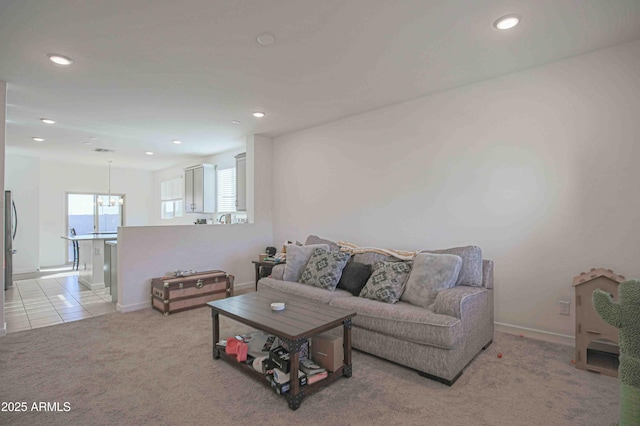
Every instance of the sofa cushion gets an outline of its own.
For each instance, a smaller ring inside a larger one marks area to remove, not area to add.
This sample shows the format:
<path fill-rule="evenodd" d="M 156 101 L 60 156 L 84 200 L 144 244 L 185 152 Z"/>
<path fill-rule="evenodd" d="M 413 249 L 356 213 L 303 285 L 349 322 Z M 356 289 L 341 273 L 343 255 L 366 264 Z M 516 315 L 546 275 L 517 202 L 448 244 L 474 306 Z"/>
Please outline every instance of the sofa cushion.
<path fill-rule="evenodd" d="M 372 272 L 372 268 L 371 265 L 361 263 L 353 261 L 346 264 L 342 272 L 342 275 L 338 283 L 337 287 L 348 291 L 355 296 L 358 296 L 360 292 L 367 282 Z"/>
<path fill-rule="evenodd" d="M 315 235 L 309 235 L 305 241 L 305 245 L 327 244 L 329 246 L 329 250 L 332 251 L 340 251 L 340 247 L 337 243 L 330 240 L 324 239 Z"/>
<path fill-rule="evenodd" d="M 394 303 L 398 301 L 411 270 L 412 262 L 394 262 L 380 261 L 375 263 L 372 274 L 358 296 L 388 303 Z"/>
<path fill-rule="evenodd" d="M 284 293 L 298 296 L 324 303 L 329 303 L 329 301 L 336 298 L 353 297 L 349 292 L 341 289 L 337 289 L 334 291 L 330 291 L 307 285 L 303 285 L 299 283 L 276 280 L 271 278 L 262 278 L 258 284 L 258 291 L 265 288 L 273 289 Z"/>
<path fill-rule="evenodd" d="M 450 316 L 437 314 L 430 310 L 401 301 L 394 304 L 389 304 L 356 297 L 332 298 L 329 305 L 355 311 L 357 315 L 351 319 L 354 327 L 359 327 L 396 338 L 447 349 L 453 348 L 459 344 L 463 336 L 462 323 L 460 319 Z"/>
<path fill-rule="evenodd" d="M 373 252 L 367 252 L 363 253 L 357 253 L 353 255 L 353 261 L 356 262 L 374 266 L 376 262 L 383 261 L 400 261 L 399 259 L 379 253 Z"/>
<path fill-rule="evenodd" d="M 341 277 L 343 269 L 350 257 L 350 254 L 337 251 L 329 251 L 322 248 L 315 248 L 300 278 L 301 283 L 310 285 L 332 291 L 334 291 Z"/>
<path fill-rule="evenodd" d="M 459 256 L 447 254 L 436 254 L 423 252 L 418 254 L 414 259 L 411 272 L 407 280 L 404 291 L 401 296 L 401 300 L 420 307 L 428 308 L 435 302 L 436 296 L 439 291 L 446 288 L 450 288 L 454 286 L 458 277 L 462 261 Z"/>
<path fill-rule="evenodd" d="M 290 244 L 286 245 L 287 255 L 283 279 L 285 281 L 298 282 L 315 248 L 322 248 L 329 251 L 328 245 L 322 244 L 303 246 L 299 246 Z"/>
<path fill-rule="evenodd" d="M 479 246 L 466 246 L 464 247 L 458 247 L 441 250 L 425 250 L 425 252 L 440 254 L 450 254 L 460 256 L 462 260 L 462 264 L 456 285 L 464 285 L 478 287 L 482 286 L 483 275 L 482 252 Z"/>

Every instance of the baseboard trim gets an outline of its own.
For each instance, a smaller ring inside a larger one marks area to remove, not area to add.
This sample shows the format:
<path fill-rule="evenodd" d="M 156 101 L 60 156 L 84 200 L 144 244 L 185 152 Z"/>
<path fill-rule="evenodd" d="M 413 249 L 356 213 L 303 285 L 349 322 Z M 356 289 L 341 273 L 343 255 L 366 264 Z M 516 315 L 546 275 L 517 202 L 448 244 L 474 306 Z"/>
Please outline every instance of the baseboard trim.
<path fill-rule="evenodd" d="M 529 328 L 496 322 L 494 322 L 495 330 L 509 334 L 519 335 L 545 341 L 571 346 L 575 346 L 575 336 L 567 335 Z"/>
<path fill-rule="evenodd" d="M 245 282 L 247 283 L 234 284 L 234 291 L 237 290 L 254 289 L 255 289 L 255 282 Z"/>
<path fill-rule="evenodd" d="M 87 281 L 80 277 L 78 277 L 78 282 L 87 288 L 91 290 L 98 290 L 103 289 L 106 287 L 104 282 L 100 283 L 91 283 Z"/>
<path fill-rule="evenodd" d="M 34 273 L 39 272 L 39 269 L 33 269 L 29 268 L 27 269 L 21 269 L 17 270 L 15 269 L 11 272 L 14 274 L 19 274 Z"/>
<path fill-rule="evenodd" d="M 146 309 L 151 307 L 151 303 L 149 302 L 142 302 L 138 303 L 129 305 L 122 305 L 119 303 L 116 304 L 116 307 L 117 311 L 124 313 L 131 312 L 139 310 Z"/>

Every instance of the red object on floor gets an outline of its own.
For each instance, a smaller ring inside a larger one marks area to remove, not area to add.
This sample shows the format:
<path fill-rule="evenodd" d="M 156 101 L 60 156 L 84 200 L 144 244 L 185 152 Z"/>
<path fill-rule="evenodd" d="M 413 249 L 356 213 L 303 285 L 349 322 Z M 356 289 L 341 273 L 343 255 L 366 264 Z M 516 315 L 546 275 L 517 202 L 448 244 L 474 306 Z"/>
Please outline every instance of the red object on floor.
<path fill-rule="evenodd" d="M 248 344 L 247 344 L 243 342 L 239 342 L 237 346 L 236 351 L 237 361 L 240 362 L 246 362 L 247 358 L 248 350 Z"/>
<path fill-rule="evenodd" d="M 498 353 L 497 356 L 498 358 L 502 358 L 503 354 L 502 356 L 502 353 Z"/>
<path fill-rule="evenodd" d="M 227 343 L 225 348 L 225 352 L 228 354 L 236 354 L 237 352 L 237 348 L 240 341 L 234 337 L 230 337 L 227 339 Z"/>

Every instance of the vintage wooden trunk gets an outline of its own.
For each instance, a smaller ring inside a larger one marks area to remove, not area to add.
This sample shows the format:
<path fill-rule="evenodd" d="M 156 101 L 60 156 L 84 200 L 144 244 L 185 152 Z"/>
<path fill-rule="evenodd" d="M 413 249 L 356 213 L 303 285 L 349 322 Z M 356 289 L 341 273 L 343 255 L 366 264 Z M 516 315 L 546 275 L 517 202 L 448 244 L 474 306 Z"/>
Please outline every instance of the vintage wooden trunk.
<path fill-rule="evenodd" d="M 206 271 L 183 277 L 165 277 L 152 279 L 151 287 L 152 303 L 152 307 L 160 311 L 166 315 L 177 312 L 200 307 L 205 306 L 207 302 L 228 297 L 233 296 L 233 286 L 234 276 L 222 271 Z"/>

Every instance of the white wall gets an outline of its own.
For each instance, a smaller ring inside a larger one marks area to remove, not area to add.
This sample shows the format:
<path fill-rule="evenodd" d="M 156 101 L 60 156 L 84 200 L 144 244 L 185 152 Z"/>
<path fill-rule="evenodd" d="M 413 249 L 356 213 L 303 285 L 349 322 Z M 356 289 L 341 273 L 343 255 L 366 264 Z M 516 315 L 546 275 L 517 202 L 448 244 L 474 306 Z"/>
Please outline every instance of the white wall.
<path fill-rule="evenodd" d="M 231 150 L 211 156 L 202 157 L 199 161 L 184 163 L 162 170 L 153 173 L 153 208 L 150 225 L 158 226 L 177 225 L 189 225 L 194 223 L 196 219 L 213 219 L 214 221 L 218 218 L 215 213 L 209 214 L 185 213 L 182 217 L 178 217 L 173 219 L 161 219 L 161 199 L 160 190 L 161 182 L 177 178 L 182 178 L 184 187 L 184 169 L 199 164 L 207 164 L 216 165 L 221 168 L 235 167 L 236 162 L 235 155 L 245 152 L 247 148 L 243 147 Z"/>
<path fill-rule="evenodd" d="M 5 190 L 12 190 L 12 197 L 15 202 L 18 220 L 18 225 L 13 246 L 16 253 L 13 257 L 13 274 L 36 271 L 40 267 L 39 234 L 40 208 L 40 176 L 39 159 L 35 157 L 7 155 L 5 167 Z"/>
<path fill-rule="evenodd" d="M 559 316 L 558 300 L 573 300 L 572 277 L 592 267 L 606 267 L 628 277 L 640 276 L 638 225 L 640 221 L 639 121 L 640 101 L 640 42 L 634 42 L 527 71 L 400 104 L 274 139 L 273 160 L 274 212 L 274 240 L 302 240 L 310 233 L 337 240 L 402 249 L 424 249 L 476 244 L 482 247 L 485 257 L 495 260 L 495 322 L 559 335 L 561 339 L 574 334 L 575 315 Z"/>
<path fill-rule="evenodd" d="M 118 236 L 118 310 L 125 312 L 150 307 L 150 283 L 152 278 L 159 277 L 178 269 L 199 271 L 215 269 L 223 270 L 235 276 L 236 286 L 255 285 L 255 269 L 251 261 L 256 259 L 266 246 L 273 245 L 271 202 L 272 195 L 271 176 L 272 140 L 263 137 L 247 137 L 246 149 L 248 170 L 251 164 L 259 164 L 254 171 L 248 172 L 247 181 L 247 192 L 255 195 L 255 201 L 248 196 L 248 201 L 252 224 L 163 226 L 129 227 L 120 228 Z"/>
<path fill-rule="evenodd" d="M 7 89 L 7 85 L 5 81 L 0 80 L 0 187 L 4 188 L 5 182 L 5 150 L 6 144 L 5 140 L 6 134 L 6 108 L 7 100 L 6 95 Z M 4 311 L 4 271 L 3 273 L 0 282 L 2 290 L 2 296 L 0 296 L 0 336 L 4 336 L 6 333 L 6 327 Z M 3 248 L 1 256 L 4 264 L 5 255 L 4 242 L 4 195 L 0 201 L 0 215 L 3 219 L 0 233 L 2 236 L 2 246 Z"/>
<path fill-rule="evenodd" d="M 66 241 L 60 238 L 66 231 L 66 210 L 65 205 L 67 192 L 108 193 L 108 162 L 102 167 L 89 166 L 46 160 L 41 160 L 40 168 L 40 266 L 62 265 L 66 262 Z M 117 168 L 112 163 L 111 178 L 111 193 L 125 194 L 125 225 L 141 226 L 148 225 L 151 220 L 152 191 L 153 185 L 152 172 Z"/>

